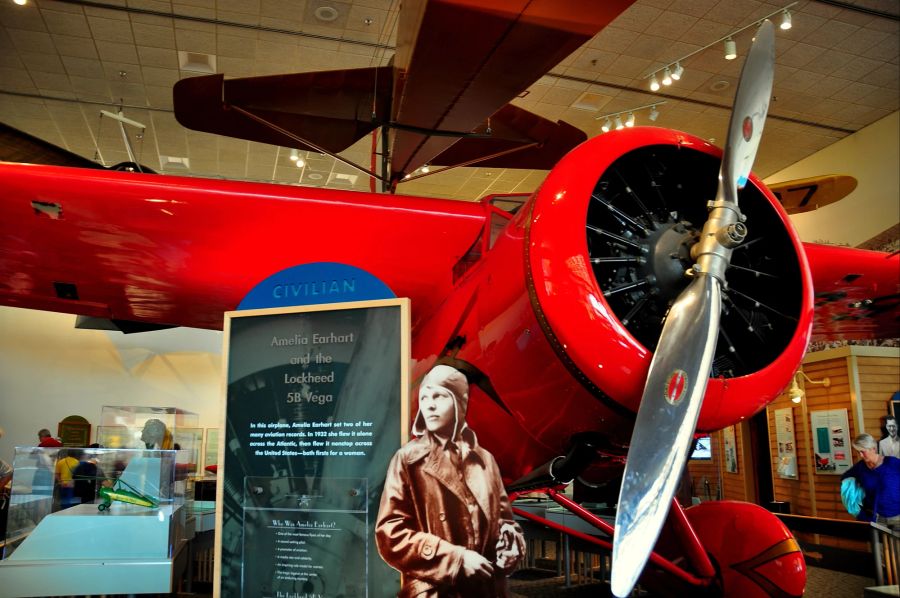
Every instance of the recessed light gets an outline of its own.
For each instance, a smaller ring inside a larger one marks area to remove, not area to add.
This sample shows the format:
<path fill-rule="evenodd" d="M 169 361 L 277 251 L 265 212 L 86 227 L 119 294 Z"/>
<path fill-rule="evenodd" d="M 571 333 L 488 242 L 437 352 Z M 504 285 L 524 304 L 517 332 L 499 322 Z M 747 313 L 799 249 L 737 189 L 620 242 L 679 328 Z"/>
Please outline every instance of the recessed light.
<path fill-rule="evenodd" d="M 712 91 L 717 92 L 722 91 L 730 87 L 730 83 L 725 80 L 718 80 L 710 85 L 709 88 Z"/>

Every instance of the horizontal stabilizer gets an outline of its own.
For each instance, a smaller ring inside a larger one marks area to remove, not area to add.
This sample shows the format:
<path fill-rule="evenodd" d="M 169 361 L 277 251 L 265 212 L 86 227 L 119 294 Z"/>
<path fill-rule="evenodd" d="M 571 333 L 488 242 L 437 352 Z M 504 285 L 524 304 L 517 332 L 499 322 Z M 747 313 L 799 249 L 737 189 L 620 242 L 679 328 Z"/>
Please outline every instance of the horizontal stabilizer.
<path fill-rule="evenodd" d="M 176 83 L 173 91 L 175 115 L 179 123 L 190 129 L 302 150 L 319 150 L 315 146 L 299 142 L 288 135 L 253 119 L 235 108 L 248 112 L 302 139 L 333 153 L 342 151 L 373 130 L 389 116 L 392 79 L 392 67 L 367 68 L 267 76 L 227 80 L 220 74 L 183 79 Z"/>
<path fill-rule="evenodd" d="M 524 149 L 479 161 L 472 165 L 496 168 L 550 169 L 568 152 L 588 138 L 583 131 L 563 121 L 554 122 L 508 103 L 490 118 L 491 136 L 466 137 L 460 140 L 434 158 L 433 163 L 442 166 L 452 166 L 470 162 L 479 158 L 491 156 L 520 147 Z"/>
<path fill-rule="evenodd" d="M 854 177 L 847 175 L 823 175 L 819 176 L 776 183 L 767 186 L 779 200 L 788 214 L 795 214 L 809 212 L 833 203 L 852 193 L 857 188 L 857 181 Z"/>

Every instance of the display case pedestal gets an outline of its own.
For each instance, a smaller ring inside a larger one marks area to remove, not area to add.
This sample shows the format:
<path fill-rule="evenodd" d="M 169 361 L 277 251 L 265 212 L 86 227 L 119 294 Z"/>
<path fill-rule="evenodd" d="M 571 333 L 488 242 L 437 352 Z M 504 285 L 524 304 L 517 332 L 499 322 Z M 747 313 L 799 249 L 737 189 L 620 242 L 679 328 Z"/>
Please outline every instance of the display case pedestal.
<path fill-rule="evenodd" d="M 111 594 L 170 593 L 177 572 L 184 567 L 178 563 L 184 551 L 183 506 L 163 505 L 155 509 L 114 502 L 107 512 L 99 512 L 96 504 L 82 504 L 45 516 L 11 556 L 0 563 L 0 597 L 14 597 Z M 173 537 L 183 539 L 173 542 Z"/>

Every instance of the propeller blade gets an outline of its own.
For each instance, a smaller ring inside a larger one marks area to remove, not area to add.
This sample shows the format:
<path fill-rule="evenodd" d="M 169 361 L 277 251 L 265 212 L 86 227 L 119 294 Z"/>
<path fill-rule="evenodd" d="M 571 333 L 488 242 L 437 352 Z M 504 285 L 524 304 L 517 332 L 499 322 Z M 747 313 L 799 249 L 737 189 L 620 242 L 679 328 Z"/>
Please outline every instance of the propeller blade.
<path fill-rule="evenodd" d="M 732 250 L 747 234 L 737 203 L 737 189 L 745 184 L 757 151 L 771 95 L 774 59 L 774 28 L 767 20 L 760 28 L 742 71 L 719 175 L 719 188 L 699 240 L 692 250 L 696 262 L 690 273 L 695 278 L 673 304 L 666 318 L 658 345 L 650 366 L 629 449 L 617 510 L 613 548 L 611 587 L 613 594 L 620 597 L 629 595 L 647 562 L 666 518 L 686 460 L 707 385 L 719 331 L 722 289 Z"/>
<path fill-rule="evenodd" d="M 672 307 L 665 322 L 660 341 L 652 361 L 645 391 L 635 424 L 635 430 L 628 453 L 616 516 L 611 583 L 612 593 L 619 597 L 629 595 L 648 560 L 667 515 L 685 463 L 706 388 L 717 337 L 721 303 L 721 286 L 713 276 L 701 275 L 694 279 Z M 655 393 L 651 398 L 647 391 Z"/>
<path fill-rule="evenodd" d="M 719 176 L 719 187 L 717 198 L 737 204 L 737 190 L 746 184 L 761 138 L 770 101 L 774 75 L 775 48 L 774 43 L 774 27 L 768 19 L 758 30 L 753 44 L 743 67 L 741 77 L 738 84 Z"/>

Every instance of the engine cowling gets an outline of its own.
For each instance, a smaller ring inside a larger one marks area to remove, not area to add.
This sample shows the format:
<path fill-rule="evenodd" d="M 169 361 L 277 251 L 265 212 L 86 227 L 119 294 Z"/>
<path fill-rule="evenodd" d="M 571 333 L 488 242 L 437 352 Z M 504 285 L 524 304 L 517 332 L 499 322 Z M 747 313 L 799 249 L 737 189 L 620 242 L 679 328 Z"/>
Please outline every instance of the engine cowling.
<path fill-rule="evenodd" d="M 649 363 L 668 307 L 687 284 L 686 270 L 691 265 L 690 250 L 706 217 L 706 202 L 714 199 L 721 151 L 700 138 L 668 130 L 648 127 L 613 132 L 591 140 L 566 157 L 548 177 L 535 197 L 529 230 L 528 256 L 537 308 L 543 313 L 548 329 L 571 362 L 613 400 L 636 412 Z M 750 232 L 742 245 L 735 249 L 727 276 L 722 324 L 713 370 L 697 428 L 711 430 L 730 425 L 760 410 L 788 384 L 808 344 L 812 315 L 812 289 L 809 268 L 798 237 L 779 203 L 758 179 L 753 176 L 738 198 Z M 584 307 L 571 309 L 573 299 Z"/>
<path fill-rule="evenodd" d="M 698 138 L 668 130 L 648 127 L 612 132 L 586 142 L 563 159 L 495 240 L 478 265 L 466 274 L 440 309 L 414 331 L 415 379 L 438 359 L 469 369 L 470 378 L 483 381 L 470 400 L 469 421 L 501 463 L 506 478 L 515 479 L 554 456 L 565 453 L 580 433 L 600 438 L 600 450 L 614 456 L 627 447 L 653 349 L 667 307 L 685 285 L 690 245 L 706 217 L 706 202 L 714 198 L 721 150 Z M 698 428 L 717 429 L 745 419 L 763 407 L 787 385 L 807 346 L 812 318 L 812 295 L 809 270 L 798 238 L 774 196 L 753 176 L 739 198 L 750 232 L 742 248 L 735 250 L 725 302 L 724 328 Z"/>

